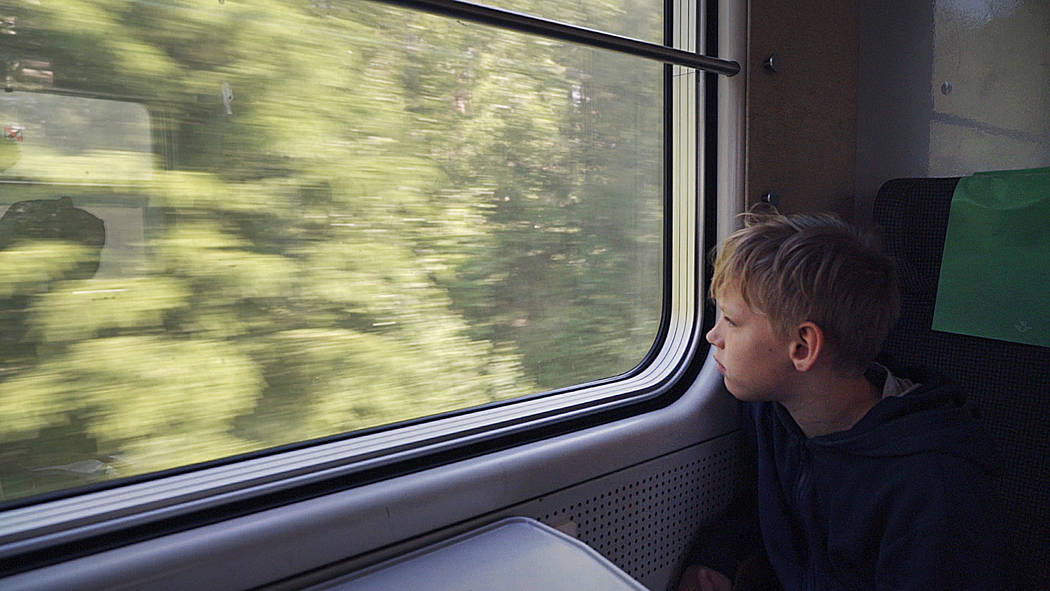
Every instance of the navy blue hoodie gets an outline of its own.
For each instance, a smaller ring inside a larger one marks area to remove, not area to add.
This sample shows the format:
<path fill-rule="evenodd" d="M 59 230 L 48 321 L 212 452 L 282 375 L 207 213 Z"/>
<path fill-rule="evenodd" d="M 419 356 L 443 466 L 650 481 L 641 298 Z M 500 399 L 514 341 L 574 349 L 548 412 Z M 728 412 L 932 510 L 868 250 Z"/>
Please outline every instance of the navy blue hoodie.
<path fill-rule="evenodd" d="M 926 375 L 926 383 L 898 397 L 885 397 L 849 430 L 807 439 L 781 404 L 769 402 L 748 404 L 758 456 L 758 503 L 762 537 L 771 563 L 784 590 L 941 590 L 993 589 L 1001 587 L 1000 554 L 1003 539 L 993 486 L 997 462 L 992 440 L 983 432 L 961 389 Z"/>

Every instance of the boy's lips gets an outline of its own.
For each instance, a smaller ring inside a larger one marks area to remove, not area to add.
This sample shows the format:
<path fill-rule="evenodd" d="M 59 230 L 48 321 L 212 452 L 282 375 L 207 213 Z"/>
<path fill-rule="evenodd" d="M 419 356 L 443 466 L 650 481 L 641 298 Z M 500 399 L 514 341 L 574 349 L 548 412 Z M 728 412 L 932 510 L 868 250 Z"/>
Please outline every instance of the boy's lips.
<path fill-rule="evenodd" d="M 718 369 L 720 373 L 724 375 L 725 373 L 725 366 L 720 362 L 719 362 L 717 358 L 714 358 L 715 361 Z"/>

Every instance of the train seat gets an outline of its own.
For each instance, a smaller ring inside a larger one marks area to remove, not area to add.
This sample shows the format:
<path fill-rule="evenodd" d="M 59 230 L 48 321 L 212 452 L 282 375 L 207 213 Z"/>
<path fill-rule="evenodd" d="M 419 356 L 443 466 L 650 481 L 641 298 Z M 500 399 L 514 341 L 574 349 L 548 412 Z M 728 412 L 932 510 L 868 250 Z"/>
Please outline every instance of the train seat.
<path fill-rule="evenodd" d="M 884 249 L 897 262 L 902 288 L 902 315 L 884 347 L 886 353 L 904 364 L 931 367 L 966 387 L 981 413 L 985 425 L 996 442 L 1003 467 L 998 486 L 1011 539 L 1010 562 L 1013 589 L 1050 589 L 1050 429 L 1046 423 L 1050 415 L 1050 348 L 935 331 L 931 327 L 951 202 L 958 178 L 906 178 L 887 181 L 879 191 L 874 204 L 874 222 L 882 232 Z"/>

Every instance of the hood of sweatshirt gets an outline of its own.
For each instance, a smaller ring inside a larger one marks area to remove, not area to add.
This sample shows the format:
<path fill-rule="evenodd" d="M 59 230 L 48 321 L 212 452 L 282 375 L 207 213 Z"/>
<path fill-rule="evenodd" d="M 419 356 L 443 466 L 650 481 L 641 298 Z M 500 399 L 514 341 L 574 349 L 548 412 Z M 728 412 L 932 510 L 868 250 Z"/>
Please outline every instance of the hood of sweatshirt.
<path fill-rule="evenodd" d="M 809 446 L 851 455 L 873 457 L 905 456 L 926 453 L 944 454 L 968 460 L 989 473 L 997 471 L 998 463 L 994 443 L 980 426 L 976 407 L 967 402 L 966 394 L 961 388 L 936 376 L 923 376 L 923 384 L 902 395 L 884 398 L 849 430 L 812 438 L 808 442 Z"/>

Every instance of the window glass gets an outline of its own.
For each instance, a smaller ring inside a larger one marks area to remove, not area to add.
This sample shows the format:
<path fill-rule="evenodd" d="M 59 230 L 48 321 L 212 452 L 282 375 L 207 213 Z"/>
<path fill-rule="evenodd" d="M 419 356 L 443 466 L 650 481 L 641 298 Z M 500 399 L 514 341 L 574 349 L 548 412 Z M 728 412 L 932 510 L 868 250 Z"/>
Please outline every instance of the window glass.
<path fill-rule="evenodd" d="M 2 5 L 6 91 L 0 95 L 0 491 L 3 501 L 96 481 L 156 471 L 551 390 L 622 374 L 637 365 L 652 347 L 661 319 L 663 250 L 663 66 L 655 62 L 366 2 L 211 2 L 66 0 Z M 617 0 L 604 6 L 635 7 L 631 0 Z"/>
<path fill-rule="evenodd" d="M 664 0 L 587 0 L 538 2 L 534 0 L 488 0 L 481 4 L 577 26 L 598 30 L 659 44 L 664 43 Z"/>

